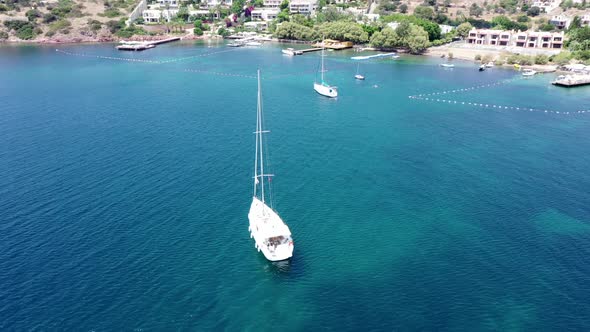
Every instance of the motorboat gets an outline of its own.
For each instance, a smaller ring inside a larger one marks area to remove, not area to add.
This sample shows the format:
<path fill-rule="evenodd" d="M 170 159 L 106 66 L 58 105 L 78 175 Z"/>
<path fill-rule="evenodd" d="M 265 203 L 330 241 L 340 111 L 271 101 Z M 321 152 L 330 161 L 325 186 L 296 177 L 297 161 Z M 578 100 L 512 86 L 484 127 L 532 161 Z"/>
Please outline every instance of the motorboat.
<path fill-rule="evenodd" d="M 529 77 L 534 76 L 537 72 L 535 70 L 529 69 L 524 69 L 522 72 L 522 76 Z"/>

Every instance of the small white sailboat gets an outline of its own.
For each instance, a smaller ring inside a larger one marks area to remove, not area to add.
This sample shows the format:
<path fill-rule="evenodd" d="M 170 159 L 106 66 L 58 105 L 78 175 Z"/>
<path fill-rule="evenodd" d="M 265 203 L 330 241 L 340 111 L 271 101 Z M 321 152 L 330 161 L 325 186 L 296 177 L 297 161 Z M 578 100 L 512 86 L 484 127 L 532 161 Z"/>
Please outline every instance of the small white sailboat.
<path fill-rule="evenodd" d="M 358 63 L 357 66 L 357 71 L 355 76 L 354 77 L 355 79 L 360 80 L 365 80 L 365 77 L 359 73 L 360 63 Z"/>
<path fill-rule="evenodd" d="M 264 164 L 265 160 L 264 153 L 266 151 L 263 140 L 264 134 L 269 133 L 263 127 L 262 102 L 260 79 L 260 71 L 258 71 L 258 91 L 256 137 L 256 141 L 254 171 L 254 191 L 252 203 L 248 214 L 250 235 L 255 241 L 255 247 L 260 253 L 260 250 L 269 261 L 280 261 L 288 259 L 292 257 L 294 246 L 289 227 L 284 222 L 275 210 L 267 204 L 265 197 L 265 187 L 270 188 L 270 180 L 273 175 L 264 173 Z"/>
<path fill-rule="evenodd" d="M 440 66 L 446 68 L 454 68 L 454 64 L 442 63 L 441 62 Z"/>
<path fill-rule="evenodd" d="M 331 86 L 324 81 L 324 71 L 325 73 L 324 64 L 324 48 L 322 48 L 321 59 L 321 79 L 319 83 L 318 82 L 314 82 L 314 90 L 321 95 L 331 98 L 334 98 L 338 96 L 338 94 L 337 87 L 333 86 Z"/>

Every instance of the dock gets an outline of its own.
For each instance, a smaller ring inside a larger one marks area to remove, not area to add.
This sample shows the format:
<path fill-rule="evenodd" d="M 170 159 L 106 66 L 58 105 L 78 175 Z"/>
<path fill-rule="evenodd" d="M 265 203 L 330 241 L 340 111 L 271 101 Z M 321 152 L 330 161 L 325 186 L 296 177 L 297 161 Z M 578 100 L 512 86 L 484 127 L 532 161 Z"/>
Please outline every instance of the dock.
<path fill-rule="evenodd" d="M 356 56 L 350 58 L 353 60 L 366 60 L 376 58 L 391 57 L 395 57 L 397 56 L 395 52 L 391 53 L 382 53 L 373 55 L 363 56 Z"/>
<path fill-rule="evenodd" d="M 297 52 L 301 54 L 310 52 L 321 51 L 322 49 L 321 47 L 317 48 L 316 46 L 315 48 L 311 48 L 305 49 L 296 50 Z"/>
<path fill-rule="evenodd" d="M 560 77 L 551 83 L 554 85 L 565 87 L 574 87 L 578 86 L 589 85 L 590 83 L 590 74 L 576 74 L 572 75 L 569 75 Z"/>
<path fill-rule="evenodd" d="M 180 40 L 180 37 L 172 37 L 167 39 L 152 41 L 121 41 L 121 45 L 116 46 L 117 50 L 128 51 L 141 51 L 153 48 L 157 45 L 171 42 Z"/>

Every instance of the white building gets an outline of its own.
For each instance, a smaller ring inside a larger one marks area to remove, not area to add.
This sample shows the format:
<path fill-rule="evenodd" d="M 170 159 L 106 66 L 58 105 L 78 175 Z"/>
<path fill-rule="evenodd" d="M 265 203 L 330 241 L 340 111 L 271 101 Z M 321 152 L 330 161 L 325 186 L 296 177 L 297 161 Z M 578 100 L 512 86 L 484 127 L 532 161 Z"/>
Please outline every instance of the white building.
<path fill-rule="evenodd" d="M 318 4 L 318 0 L 291 0 L 293 1 L 289 2 L 289 7 L 290 13 L 294 13 L 305 14 L 307 15 L 315 13 L 317 9 Z"/>
<path fill-rule="evenodd" d="M 250 22 L 246 22 L 244 23 L 244 27 L 248 30 L 255 30 L 262 31 L 267 30 L 268 26 L 268 23 L 264 21 L 252 21 Z"/>
<path fill-rule="evenodd" d="M 158 23 L 163 20 L 170 22 L 177 14 L 179 10 L 177 9 L 166 9 L 157 7 L 153 7 L 143 11 L 142 16 L 145 22 L 150 23 Z"/>
<path fill-rule="evenodd" d="M 179 5 L 179 0 L 157 0 L 157 2 L 160 6 L 165 8 L 167 6 L 170 8 L 177 8 Z"/>
<path fill-rule="evenodd" d="M 394 30 L 398 27 L 400 23 L 398 22 L 389 22 L 391 23 L 387 23 L 387 27 L 392 28 L 390 29 Z"/>
<path fill-rule="evenodd" d="M 559 49 L 563 48 L 565 36 L 563 31 L 559 32 L 519 32 L 498 30 L 482 29 L 472 29 L 469 33 L 466 43 L 480 45 L 505 46 L 528 48 Z"/>
<path fill-rule="evenodd" d="M 560 6 L 561 1 L 557 0 L 549 0 L 547 1 L 534 1 L 531 7 L 539 7 L 540 9 L 546 13 L 549 13 Z"/>
<path fill-rule="evenodd" d="M 455 29 L 455 27 L 448 25 L 439 24 L 439 26 L 441 30 L 441 34 L 446 34 L 450 32 Z"/>
<path fill-rule="evenodd" d="M 572 20 L 571 18 L 564 15 L 554 15 L 549 21 L 549 23 L 553 25 L 559 29 L 567 29 L 570 25 Z"/>
<path fill-rule="evenodd" d="M 232 4 L 232 0 L 207 0 L 206 2 L 207 8 L 212 8 L 218 6 L 231 6 Z"/>
<path fill-rule="evenodd" d="M 263 5 L 264 7 L 273 8 L 279 8 L 283 0 L 265 0 L 263 1 Z"/>
<path fill-rule="evenodd" d="M 265 8 L 261 9 L 255 9 L 251 12 L 251 16 L 252 20 L 257 20 L 268 21 L 276 19 L 280 11 L 278 8 Z"/>

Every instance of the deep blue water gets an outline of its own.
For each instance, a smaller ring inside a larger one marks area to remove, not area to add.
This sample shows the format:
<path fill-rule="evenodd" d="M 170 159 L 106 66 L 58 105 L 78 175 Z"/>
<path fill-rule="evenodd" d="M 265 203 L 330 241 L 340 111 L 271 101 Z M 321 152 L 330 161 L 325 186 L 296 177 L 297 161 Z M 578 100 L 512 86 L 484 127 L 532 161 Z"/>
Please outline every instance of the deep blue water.
<path fill-rule="evenodd" d="M 590 330 L 590 114 L 567 115 L 541 112 L 508 111 L 408 99 L 410 95 L 474 86 L 519 77 L 515 71 L 497 68 L 479 74 L 473 63 L 457 61 L 453 71 L 438 67 L 439 59 L 409 56 L 363 63 L 364 82 L 353 81 L 356 66 L 349 52 L 327 52 L 328 81 L 341 89 L 337 101 L 316 95 L 311 86 L 318 66 L 318 53 L 290 58 L 281 55 L 279 46 L 231 49 L 215 44 L 181 43 L 160 46 L 142 53 L 119 53 L 110 45 L 59 46 L 61 51 L 89 56 L 68 55 L 51 47 L 0 47 L 0 330 L 300 330 Z M 295 257 L 286 264 L 266 262 L 249 237 L 247 215 L 251 199 L 256 101 L 256 67 L 262 70 L 266 124 L 270 131 L 275 206 L 295 235 Z M 540 75 L 528 80 L 518 79 L 505 85 L 452 95 L 454 100 L 571 112 L 590 108 L 590 87 L 567 89 L 550 86 L 551 75 Z M 158 63 L 104 59 L 96 56 L 162 61 Z"/>

